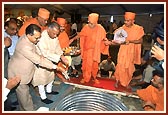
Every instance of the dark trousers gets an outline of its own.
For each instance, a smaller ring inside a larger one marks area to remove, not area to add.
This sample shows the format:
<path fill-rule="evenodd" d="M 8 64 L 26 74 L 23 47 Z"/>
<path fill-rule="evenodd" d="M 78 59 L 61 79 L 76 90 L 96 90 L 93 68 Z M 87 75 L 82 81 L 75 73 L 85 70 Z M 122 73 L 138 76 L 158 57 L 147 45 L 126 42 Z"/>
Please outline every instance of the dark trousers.
<path fill-rule="evenodd" d="M 100 69 L 102 77 L 103 76 L 107 76 L 108 78 L 109 74 L 109 71 L 105 71 L 104 69 Z"/>
<path fill-rule="evenodd" d="M 9 53 L 7 48 L 4 48 L 4 77 L 7 78 L 8 78 L 8 68 L 9 56 L 10 58 Z"/>

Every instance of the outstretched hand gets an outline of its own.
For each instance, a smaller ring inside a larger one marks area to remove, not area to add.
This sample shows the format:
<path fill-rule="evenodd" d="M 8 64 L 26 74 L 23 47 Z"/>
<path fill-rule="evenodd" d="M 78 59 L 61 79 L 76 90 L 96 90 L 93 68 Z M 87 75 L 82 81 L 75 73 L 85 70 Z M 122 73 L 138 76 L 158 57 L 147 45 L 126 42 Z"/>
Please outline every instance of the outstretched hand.
<path fill-rule="evenodd" d="M 75 40 L 79 38 L 80 38 L 79 32 L 77 32 L 75 36 L 69 40 L 69 45 Z"/>

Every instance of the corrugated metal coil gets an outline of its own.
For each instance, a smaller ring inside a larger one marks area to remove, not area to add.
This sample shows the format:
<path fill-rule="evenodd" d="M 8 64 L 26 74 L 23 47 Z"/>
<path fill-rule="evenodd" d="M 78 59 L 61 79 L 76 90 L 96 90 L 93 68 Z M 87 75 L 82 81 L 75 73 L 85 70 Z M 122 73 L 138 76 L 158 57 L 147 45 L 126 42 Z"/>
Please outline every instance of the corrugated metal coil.
<path fill-rule="evenodd" d="M 55 108 L 55 111 L 128 111 L 128 109 L 120 100 L 113 96 L 109 94 L 102 92 L 86 90 L 78 92 L 74 93 L 73 93 L 67 96 L 58 102 Z"/>

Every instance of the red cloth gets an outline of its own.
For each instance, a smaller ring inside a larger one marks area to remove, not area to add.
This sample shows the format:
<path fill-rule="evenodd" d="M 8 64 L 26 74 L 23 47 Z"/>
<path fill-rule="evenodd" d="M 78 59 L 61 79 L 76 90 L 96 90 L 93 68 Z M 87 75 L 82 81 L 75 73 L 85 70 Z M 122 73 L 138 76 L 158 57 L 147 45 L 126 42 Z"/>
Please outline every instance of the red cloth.
<path fill-rule="evenodd" d="M 93 87 L 101 89 L 110 90 L 120 92 L 132 92 L 131 89 L 126 89 L 126 88 L 121 86 L 120 84 L 117 89 L 115 86 L 115 80 L 103 77 L 97 77 L 97 79 L 98 79 L 100 83 L 99 84 L 95 84 L 95 82 L 93 81 L 87 82 L 89 83 L 81 84 L 80 81 L 82 79 L 82 75 L 78 75 L 80 76 L 78 78 L 72 77 L 70 77 L 70 81 L 66 81 L 72 83 L 75 85 L 77 84 L 87 86 Z"/>

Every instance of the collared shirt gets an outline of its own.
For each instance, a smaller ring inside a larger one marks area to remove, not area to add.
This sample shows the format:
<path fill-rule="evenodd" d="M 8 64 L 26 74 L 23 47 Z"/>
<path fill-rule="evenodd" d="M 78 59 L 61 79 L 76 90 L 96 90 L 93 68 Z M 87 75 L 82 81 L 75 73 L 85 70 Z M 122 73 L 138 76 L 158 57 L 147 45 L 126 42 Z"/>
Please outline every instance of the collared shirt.
<path fill-rule="evenodd" d="M 12 43 L 10 47 L 8 49 L 10 56 L 12 56 L 15 50 L 16 45 L 18 40 L 18 36 L 16 35 L 10 36 L 8 33 L 4 32 L 4 37 L 8 37 L 11 38 Z"/>

